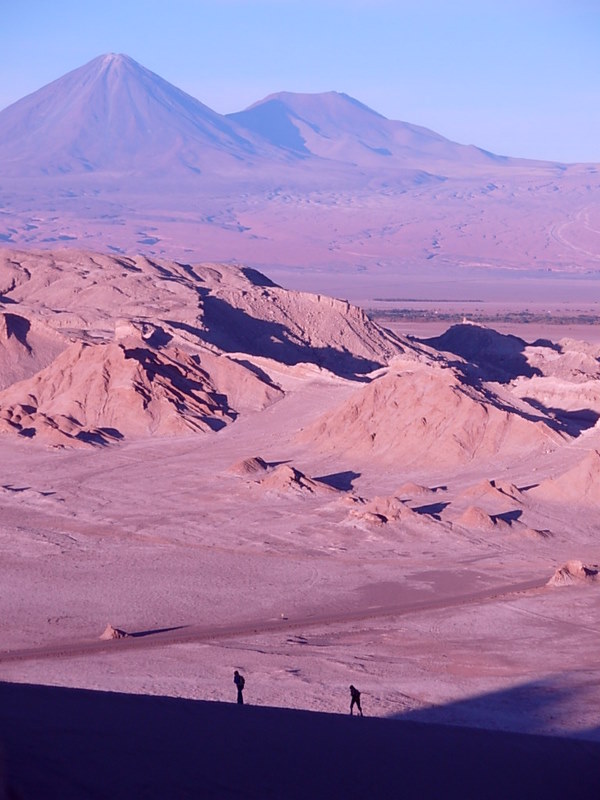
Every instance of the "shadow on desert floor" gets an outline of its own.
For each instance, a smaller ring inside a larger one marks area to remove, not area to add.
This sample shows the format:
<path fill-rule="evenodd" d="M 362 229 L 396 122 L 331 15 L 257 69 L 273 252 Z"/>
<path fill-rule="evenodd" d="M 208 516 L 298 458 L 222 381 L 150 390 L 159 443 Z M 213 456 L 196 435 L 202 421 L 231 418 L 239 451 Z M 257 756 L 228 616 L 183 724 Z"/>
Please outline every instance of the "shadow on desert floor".
<path fill-rule="evenodd" d="M 190 626 L 187 625 L 180 625 L 178 626 L 168 627 L 152 629 L 130 632 L 128 635 L 133 638 L 141 638 L 155 634 L 166 633 L 174 631 L 182 630 Z"/>
<path fill-rule="evenodd" d="M 361 473 L 350 470 L 346 470 L 317 477 L 314 479 L 333 488 L 343 491 L 352 491 L 354 487 L 353 482 L 362 475 Z"/>
<path fill-rule="evenodd" d="M 406 720 L 351 717 L 347 714 L 332 714 L 141 695 L 130 695 L 34 685 L 0 683 L 0 737 L 4 745 L 8 781 L 24 800 L 38 798 L 67 800 L 145 798 L 287 798 L 478 798 L 559 797 L 571 791 L 575 780 L 578 796 L 593 796 L 599 779 L 600 745 L 596 742 L 479 730 Z"/>
<path fill-rule="evenodd" d="M 577 724 L 583 708 L 586 712 L 585 719 L 590 721 L 596 708 L 591 690 L 597 681 L 590 682 L 590 671 L 581 674 L 569 673 L 548 676 L 543 679 L 533 681 L 439 705 L 434 705 L 401 713 L 392 717 L 397 720 L 422 722 L 428 724 L 451 725 L 520 731 L 529 735 L 568 736 L 572 738 L 594 740 L 600 744 L 600 708 L 595 716 L 599 725 Z M 590 697 L 585 699 L 589 689 Z"/>

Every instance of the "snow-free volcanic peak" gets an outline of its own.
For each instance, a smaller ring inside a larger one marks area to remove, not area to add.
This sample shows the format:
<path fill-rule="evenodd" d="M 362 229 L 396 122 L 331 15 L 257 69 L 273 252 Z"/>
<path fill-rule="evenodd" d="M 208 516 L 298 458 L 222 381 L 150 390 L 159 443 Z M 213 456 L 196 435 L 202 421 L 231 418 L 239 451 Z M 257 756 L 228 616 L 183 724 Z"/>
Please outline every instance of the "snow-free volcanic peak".
<path fill-rule="evenodd" d="M 594 165 L 563 165 L 495 156 L 471 145 L 458 144 L 418 125 L 390 120 L 344 93 L 298 94 L 283 91 L 232 115 L 221 115 L 123 54 L 102 55 L 0 112 L 0 176 L 3 191 L 0 242 L 15 247 L 46 247 L 57 241 L 75 247 L 183 260 L 235 261 L 260 268 L 281 283 L 289 284 L 288 267 L 294 268 L 295 287 L 362 300 L 396 293 L 397 276 L 408 271 L 429 286 L 432 272 L 456 278 L 458 269 L 476 267 L 484 277 L 491 271 L 510 281 L 513 269 L 536 269 L 545 284 L 560 272 L 597 271 L 600 250 L 598 208 L 589 201 L 599 186 Z"/>
<path fill-rule="evenodd" d="M 503 163 L 506 159 L 474 147 L 457 144 L 426 128 L 405 122 L 390 120 L 349 95 L 334 91 L 319 93 L 293 93 L 284 91 L 270 95 L 241 112 L 228 115 L 232 119 L 279 147 L 287 148 L 301 154 L 309 154 L 362 166 L 383 167 L 399 166 L 426 169 L 436 162 L 457 161 L 467 164 Z"/>
<path fill-rule="evenodd" d="M 378 169 L 414 169 L 439 173 L 444 161 L 473 165 L 490 162 L 498 163 L 498 158 L 476 148 L 460 146 L 431 131 L 408 123 L 391 121 L 346 94 L 332 91 L 320 94 L 298 94 L 284 92 L 270 96 L 246 110 L 224 117 L 124 54 L 112 53 L 100 56 L 47 85 L 0 112 L 0 174 L 15 177 L 103 172 L 125 176 L 131 173 L 171 179 L 182 173 L 201 174 L 238 173 L 246 167 L 255 169 L 255 179 L 270 168 L 304 157 L 321 171 L 327 168 L 322 159 L 334 162 L 328 169 L 367 167 Z"/>
<path fill-rule="evenodd" d="M 236 125 L 124 54 L 108 54 L 100 56 L 17 102 L 0 113 L 0 157 L 3 173 L 15 175 L 58 174 L 103 171 L 177 172 L 184 168 L 200 172 L 209 161 L 212 167 L 223 167 L 252 157 L 257 151 L 255 143 Z"/>

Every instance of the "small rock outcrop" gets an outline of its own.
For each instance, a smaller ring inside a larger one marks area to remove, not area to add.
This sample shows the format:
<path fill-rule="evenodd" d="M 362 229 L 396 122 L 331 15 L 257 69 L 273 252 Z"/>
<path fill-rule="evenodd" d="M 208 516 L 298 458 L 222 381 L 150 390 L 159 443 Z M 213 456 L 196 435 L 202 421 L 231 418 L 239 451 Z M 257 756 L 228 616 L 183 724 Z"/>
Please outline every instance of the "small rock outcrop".
<path fill-rule="evenodd" d="M 256 456 L 238 461 L 229 467 L 228 472 L 244 477 L 245 476 L 257 476 L 267 471 L 269 467 L 266 461 L 259 456 Z"/>
<path fill-rule="evenodd" d="M 597 565 L 584 565 L 582 561 L 578 560 L 569 560 L 563 566 L 556 570 L 552 577 L 547 582 L 546 586 L 565 586 L 583 582 L 594 582 L 598 580 L 599 569 Z"/>
<path fill-rule="evenodd" d="M 100 637 L 101 640 L 111 640 L 125 638 L 130 635 L 125 631 L 114 627 L 109 623 Z"/>
<path fill-rule="evenodd" d="M 292 466 L 287 464 L 280 464 L 268 474 L 265 478 L 260 481 L 260 486 L 265 489 L 277 492 L 293 492 L 311 494 L 318 493 L 336 493 L 337 490 L 319 481 L 317 481 L 307 476 L 299 470 Z"/>

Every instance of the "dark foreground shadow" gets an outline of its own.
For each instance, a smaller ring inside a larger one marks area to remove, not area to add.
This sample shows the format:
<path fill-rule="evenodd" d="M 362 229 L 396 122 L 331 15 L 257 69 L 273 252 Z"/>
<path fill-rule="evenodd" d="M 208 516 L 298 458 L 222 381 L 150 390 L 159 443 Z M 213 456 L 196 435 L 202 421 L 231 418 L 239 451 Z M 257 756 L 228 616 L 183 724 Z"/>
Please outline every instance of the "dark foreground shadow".
<path fill-rule="evenodd" d="M 375 719 L 168 698 L 0 683 L 0 737 L 3 741 L 8 778 L 24 800 L 84 800 L 88 798 L 163 800 L 167 798 L 242 798 L 299 800 L 329 798 L 440 798 L 487 799 L 568 797 L 574 788 L 578 797 L 597 797 L 600 743 L 504 733 L 388 719 Z"/>

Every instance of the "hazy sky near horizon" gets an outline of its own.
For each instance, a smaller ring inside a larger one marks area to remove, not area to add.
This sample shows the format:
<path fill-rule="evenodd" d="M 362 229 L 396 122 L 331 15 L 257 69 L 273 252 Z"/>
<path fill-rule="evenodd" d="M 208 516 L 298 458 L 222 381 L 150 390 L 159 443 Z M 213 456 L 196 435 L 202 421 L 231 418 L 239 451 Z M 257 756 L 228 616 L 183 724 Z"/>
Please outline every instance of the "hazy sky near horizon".
<path fill-rule="evenodd" d="M 600 161 L 600 0 L 313 0 L 102 0 L 27 0 L 21 3 L 3 2 L 0 35 L 0 109 L 103 53 L 118 52 L 128 55 L 222 114 L 240 110 L 269 94 L 283 90 L 299 92 L 343 91 L 390 118 L 425 126 L 458 142 L 477 145 L 499 154 L 564 161 Z"/>

